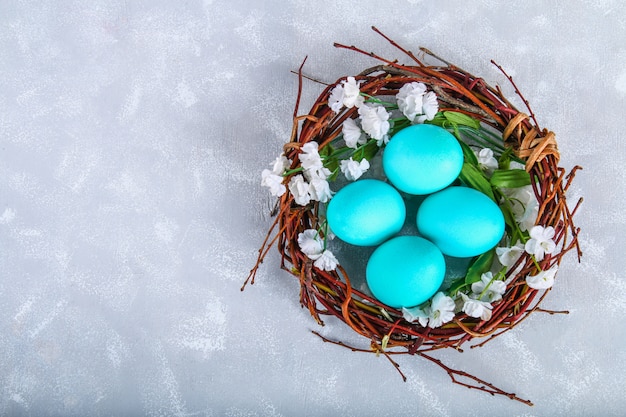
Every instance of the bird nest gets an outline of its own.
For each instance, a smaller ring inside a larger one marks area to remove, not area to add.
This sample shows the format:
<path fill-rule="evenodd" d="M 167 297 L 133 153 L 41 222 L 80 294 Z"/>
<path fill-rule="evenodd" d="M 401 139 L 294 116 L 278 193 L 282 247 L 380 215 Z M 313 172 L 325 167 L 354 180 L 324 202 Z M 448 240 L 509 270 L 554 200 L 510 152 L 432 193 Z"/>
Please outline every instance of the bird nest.
<path fill-rule="evenodd" d="M 566 193 L 579 166 L 567 171 L 559 166 L 559 154 L 554 132 L 540 128 L 530 106 L 513 81 L 497 63 L 491 62 L 505 75 L 527 109 L 521 112 L 504 96 L 503 91 L 422 48 L 419 57 L 373 28 L 411 60 L 411 64 L 402 64 L 352 46 L 334 44 L 338 47 L 370 56 L 381 63 L 352 77 L 343 77 L 326 87 L 306 115 L 298 115 L 298 109 L 304 77 L 301 65 L 291 140 L 284 145 L 284 152 L 263 175 L 263 181 L 278 198 L 273 214 L 275 218 L 259 252 L 258 259 L 246 282 L 253 282 L 256 273 L 271 247 L 278 246 L 281 267 L 300 281 L 300 302 L 321 326 L 324 316 L 334 316 L 370 342 L 369 348 L 360 348 L 316 334 L 325 341 L 360 351 L 384 355 L 403 374 L 393 356 L 403 354 L 421 356 L 442 367 L 455 383 L 530 404 L 530 400 L 522 399 L 468 373 L 450 368 L 431 354 L 444 347 L 459 350 L 472 339 L 482 339 L 470 347 L 477 347 L 512 329 L 534 312 L 558 313 L 542 309 L 540 305 L 550 290 L 563 256 L 572 249 L 581 257 L 573 217 L 582 199 L 572 207 L 566 202 Z M 381 302 L 369 292 L 365 285 L 352 285 L 364 278 L 351 276 L 331 251 L 335 242 L 325 218 L 327 204 L 345 179 L 354 180 L 376 161 L 395 132 L 414 123 L 435 124 L 447 130 L 457 138 L 463 149 L 464 161 L 457 183 L 488 195 L 502 210 L 506 224 L 504 237 L 496 247 L 469 260 L 464 275 L 447 278 L 438 294 L 455 305 L 447 311 L 439 311 L 433 300 L 413 308 L 393 308 Z M 368 116 L 361 108 L 378 113 Z M 418 106 L 407 105 L 411 97 Z M 361 134 L 354 136 L 355 125 Z"/>

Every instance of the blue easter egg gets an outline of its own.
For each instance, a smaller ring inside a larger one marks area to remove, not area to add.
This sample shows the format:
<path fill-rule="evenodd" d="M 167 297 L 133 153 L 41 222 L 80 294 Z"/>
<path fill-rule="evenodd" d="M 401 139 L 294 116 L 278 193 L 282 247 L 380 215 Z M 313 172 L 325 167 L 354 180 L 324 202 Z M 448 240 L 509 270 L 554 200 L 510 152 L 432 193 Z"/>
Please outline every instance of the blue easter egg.
<path fill-rule="evenodd" d="M 479 255 L 493 248 L 503 237 L 505 226 L 503 213 L 496 203 L 484 194 L 472 188 L 454 186 L 438 192 L 427 197 L 422 203 L 418 210 L 417 217 L 417 226 L 421 235 L 432 242 L 446 255 L 456 257 L 470 257 Z"/>
<path fill-rule="evenodd" d="M 399 131 L 394 135 L 386 146 L 383 155 L 383 169 L 390 182 L 400 190 L 410 194 L 420 195 L 429 194 L 440 190 L 448 186 L 457 178 L 461 171 L 463 163 L 463 154 L 462 149 L 456 138 L 446 130 L 438 126 L 425 124 L 419 124 L 410 126 Z"/>
<path fill-rule="evenodd" d="M 349 184 L 338 191 L 328 204 L 326 214 L 329 227 L 336 236 L 347 243 L 360 246 L 371 246 L 380 244 L 398 232 L 403 226 L 406 216 L 406 210 L 404 202 L 398 191 L 388 184 L 382 181 L 373 179 L 364 179 Z"/>
<path fill-rule="evenodd" d="M 375 298 L 392 308 L 413 307 L 422 304 L 433 296 L 439 289 L 444 279 L 446 266 L 444 258 L 440 250 L 433 244 L 427 240 L 416 236 L 400 236 L 392 239 L 379 246 L 372 254 L 367 264 L 366 271 L 366 278 L 368 286 Z"/>

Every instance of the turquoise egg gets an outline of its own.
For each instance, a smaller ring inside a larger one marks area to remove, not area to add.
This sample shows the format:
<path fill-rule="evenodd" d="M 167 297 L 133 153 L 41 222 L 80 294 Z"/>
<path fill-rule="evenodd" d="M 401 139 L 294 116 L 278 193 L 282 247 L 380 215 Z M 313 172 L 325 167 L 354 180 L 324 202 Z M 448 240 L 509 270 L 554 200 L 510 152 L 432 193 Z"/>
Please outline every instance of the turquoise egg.
<path fill-rule="evenodd" d="M 419 124 L 410 126 L 399 131 L 394 135 L 386 146 L 382 157 L 384 172 L 391 183 L 400 190 L 410 194 L 420 195 L 429 194 L 440 190 L 448 186 L 457 178 L 461 171 L 463 163 L 463 154 L 462 149 L 456 138 L 446 130 L 438 126 L 425 124 Z"/>
<path fill-rule="evenodd" d="M 329 227 L 336 236 L 347 243 L 360 246 L 372 246 L 380 244 L 398 232 L 403 226 L 406 216 L 406 210 L 404 202 L 398 191 L 388 184 L 382 181 L 373 179 L 364 179 L 349 184 L 338 191 L 328 204 L 326 214 Z"/>
<path fill-rule="evenodd" d="M 446 255 L 456 257 L 470 257 L 479 255 L 493 248 L 503 237 L 505 226 L 503 213 L 496 203 L 484 194 L 472 188 L 454 186 L 428 196 L 419 207 L 417 214 L 417 226 L 421 235 L 432 242 Z"/>
<path fill-rule="evenodd" d="M 366 278 L 368 286 L 375 298 L 392 308 L 413 307 L 422 304 L 433 296 L 441 286 L 445 275 L 445 260 L 440 250 L 433 244 L 427 240 L 416 236 L 400 236 L 392 239 L 379 246 L 372 254 L 367 264 L 366 271 Z"/>

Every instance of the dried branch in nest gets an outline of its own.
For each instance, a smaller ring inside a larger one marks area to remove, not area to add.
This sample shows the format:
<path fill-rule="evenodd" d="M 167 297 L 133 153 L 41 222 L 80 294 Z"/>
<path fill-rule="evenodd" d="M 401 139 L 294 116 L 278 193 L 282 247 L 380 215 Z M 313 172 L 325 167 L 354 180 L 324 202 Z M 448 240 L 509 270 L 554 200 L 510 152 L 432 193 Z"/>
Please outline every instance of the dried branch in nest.
<path fill-rule="evenodd" d="M 371 342 L 371 350 L 358 349 L 320 336 L 323 340 L 358 351 L 365 351 L 386 356 L 404 378 L 399 366 L 390 356 L 400 354 L 419 355 L 436 364 L 446 371 L 454 383 L 494 395 L 502 395 L 529 405 L 533 404 L 472 375 L 451 369 L 429 354 L 444 347 L 462 350 L 462 345 L 473 339 L 484 338 L 482 342 L 471 347 L 481 346 L 518 325 L 535 311 L 548 312 L 538 307 L 548 292 L 532 289 L 526 285 L 525 277 L 560 264 L 565 254 L 574 248 L 579 258 L 582 254 L 578 241 L 579 228 L 575 226 L 573 219 L 582 199 L 571 210 L 566 201 L 566 193 L 580 167 L 576 166 L 568 173 L 558 165 L 559 154 L 554 133 L 540 128 L 529 104 L 509 75 L 497 63 L 493 63 L 506 76 L 526 106 L 528 113 L 521 112 L 508 101 L 499 88 L 490 86 L 483 80 L 446 61 L 424 48 L 419 49 L 424 57 L 438 60 L 444 65 L 428 65 L 378 30 L 372 28 L 412 60 L 409 66 L 354 47 L 335 43 L 335 47 L 367 55 L 382 63 L 360 73 L 355 78 L 361 82 L 360 91 L 370 96 L 390 96 L 396 94 L 400 86 L 415 81 L 424 83 L 437 93 L 441 110 L 450 110 L 468 115 L 500 134 L 503 146 L 512 147 L 518 159 L 525 161 L 525 167 L 532 179 L 533 191 L 540 205 L 536 224 L 555 227 L 554 241 L 560 249 L 538 262 L 525 253 L 507 273 L 508 287 L 501 300 L 494 303 L 491 319 L 484 321 L 457 312 L 454 320 L 438 328 L 425 327 L 405 320 L 401 312 L 352 287 L 347 273 L 341 266 L 332 272 L 320 270 L 300 251 L 297 240 L 300 232 L 318 225 L 319 203 L 313 202 L 305 207 L 295 204 L 293 196 L 288 192 L 280 197 L 277 215 L 259 251 L 257 260 L 242 288 L 248 283 L 253 283 L 256 272 L 272 247 L 276 245 L 281 255 L 281 268 L 295 276 L 301 282 L 300 301 L 320 325 L 324 316 L 334 316 Z M 355 108 L 335 114 L 327 104 L 331 88 L 345 78 L 325 87 L 307 115 L 298 115 L 303 79 L 302 68 L 304 61 L 298 71 L 299 82 L 291 140 L 284 147 L 285 155 L 296 169 L 301 146 L 315 140 L 321 150 L 340 135 L 342 123 L 354 114 Z"/>

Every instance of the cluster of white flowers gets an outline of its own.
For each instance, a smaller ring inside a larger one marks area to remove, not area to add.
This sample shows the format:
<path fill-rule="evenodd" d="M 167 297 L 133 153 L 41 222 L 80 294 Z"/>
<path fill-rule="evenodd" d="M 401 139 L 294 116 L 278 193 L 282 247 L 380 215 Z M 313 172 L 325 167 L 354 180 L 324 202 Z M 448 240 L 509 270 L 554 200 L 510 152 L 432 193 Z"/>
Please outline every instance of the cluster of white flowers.
<path fill-rule="evenodd" d="M 334 255 L 330 250 L 326 249 L 323 241 L 318 231 L 312 229 L 308 229 L 298 234 L 298 243 L 302 252 L 309 258 L 314 261 L 314 266 L 322 270 L 329 271 L 333 270 L 337 267 L 338 262 Z"/>
<path fill-rule="evenodd" d="M 359 107 L 364 103 L 364 98 L 360 93 L 360 87 L 361 81 L 357 82 L 354 77 L 346 77 L 348 78 L 332 89 L 328 103 L 331 108 L 335 113 L 339 113 L 344 106 L 348 108 Z"/>
<path fill-rule="evenodd" d="M 301 152 L 298 156 L 305 175 L 299 174 L 291 178 L 289 185 L 289 189 L 293 196 L 296 203 L 304 206 L 312 200 L 327 203 L 332 197 L 333 193 L 330 189 L 327 179 L 331 174 L 330 170 L 323 166 L 323 162 L 319 154 L 317 142 L 308 142 L 301 147 Z"/>
<path fill-rule="evenodd" d="M 262 172 L 262 178 L 261 185 L 269 188 L 271 194 L 275 196 L 281 196 L 285 193 L 286 189 L 285 185 L 283 183 L 283 174 L 291 162 L 286 158 L 284 154 L 281 154 L 275 161 L 270 164 L 273 170 L 265 169 Z"/>
<path fill-rule="evenodd" d="M 455 315 L 455 307 L 456 305 L 453 299 L 442 292 L 439 292 L 434 295 L 432 299 L 424 305 L 418 307 L 408 308 L 402 308 L 403 316 L 407 321 L 412 322 L 417 321 L 424 327 L 428 326 L 432 328 L 439 327 L 453 319 Z"/>
<path fill-rule="evenodd" d="M 369 169 L 370 165 L 367 159 L 363 159 L 359 162 L 360 161 L 354 161 L 352 157 L 347 160 L 342 160 L 340 163 L 340 168 L 342 172 L 349 181 L 354 181 L 361 177 L 365 171 L 366 172 Z"/>
<path fill-rule="evenodd" d="M 318 151 L 318 144 L 315 142 L 310 142 L 303 145 L 301 149 L 302 151 L 298 156 L 300 161 L 303 173 L 291 177 L 287 186 L 293 196 L 296 203 L 303 206 L 307 205 L 311 201 L 319 201 L 325 203 L 331 199 L 334 193 L 331 190 L 327 179 L 331 174 L 330 170 L 323 166 L 323 162 Z M 261 175 L 261 185 L 269 188 L 271 194 L 275 196 L 282 196 L 287 189 L 283 183 L 286 170 L 291 163 L 282 153 L 272 164 L 272 170 L 264 169 Z"/>
<path fill-rule="evenodd" d="M 461 311 L 469 316 L 486 321 L 491 319 L 493 307 L 493 303 L 500 301 L 506 291 L 507 283 L 493 276 L 493 272 L 486 272 L 481 275 L 481 279 L 471 285 L 471 293 L 467 294 L 459 292 L 456 300 L 439 291 L 429 302 L 421 306 L 402 309 L 403 317 L 410 322 L 418 321 L 422 326 L 434 328 L 439 327 L 452 319 L 456 313 Z M 530 231 L 530 239 L 524 244 L 518 241 L 511 247 L 496 247 L 496 254 L 500 263 L 508 270 L 516 264 L 523 253 L 527 253 L 535 257 L 539 261 L 544 259 L 545 254 L 550 254 L 557 248 L 553 240 L 555 232 L 553 227 L 534 226 Z M 526 283 L 531 288 L 539 290 L 551 288 L 559 266 L 555 265 L 548 269 L 540 271 L 535 275 L 526 276 Z M 517 270 L 521 269 L 522 265 L 518 265 Z"/>
<path fill-rule="evenodd" d="M 416 307 L 402 309 L 403 316 L 407 321 L 412 322 L 418 321 L 424 327 L 428 326 L 432 328 L 438 327 L 452 320 L 457 312 L 462 311 L 469 316 L 483 320 L 490 320 L 492 313 L 492 303 L 499 301 L 506 290 L 506 285 L 503 281 L 495 279 L 490 271 L 481 275 L 481 281 L 474 283 L 471 287 L 472 293 L 468 295 L 464 293 L 460 292 L 457 297 L 458 304 L 452 297 L 447 296 L 442 292 L 438 292 L 430 301 L 424 305 Z"/>
<path fill-rule="evenodd" d="M 490 320 L 492 312 L 492 303 L 499 301 L 506 290 L 506 284 L 502 281 L 494 278 L 492 272 L 486 272 L 481 275 L 481 280 L 472 284 L 471 287 L 472 294 L 468 295 L 461 293 L 461 297 L 463 302 L 462 311 L 469 316 L 476 318 L 480 318 L 483 320 Z"/>
<path fill-rule="evenodd" d="M 528 231 L 534 226 L 538 215 L 539 204 L 531 185 L 520 187 L 519 188 L 503 189 L 501 190 L 506 196 L 510 205 L 513 214 L 516 221 L 519 225 L 522 231 Z"/>
<path fill-rule="evenodd" d="M 365 103 L 365 99 L 360 92 L 360 82 L 357 82 L 353 77 L 349 77 L 332 89 L 330 93 L 328 104 L 334 112 L 339 113 L 344 107 L 349 108 L 355 107 L 358 108 L 360 127 L 354 119 L 347 119 L 343 124 L 342 131 L 346 146 L 353 148 L 366 143 L 367 139 L 363 133 L 376 140 L 379 146 L 387 143 L 389 139 L 388 133 L 391 126 L 389 120 L 390 114 L 385 107 L 379 104 Z"/>
<path fill-rule="evenodd" d="M 499 262 L 508 270 L 515 265 L 523 253 L 527 253 L 535 258 L 536 261 L 542 261 L 546 254 L 552 254 L 556 249 L 556 244 L 553 239 L 555 235 L 555 231 L 552 226 L 544 227 L 540 225 L 536 225 L 531 228 L 529 233 L 530 237 L 524 245 L 519 241 L 510 247 L 500 247 L 496 248 L 496 252 Z M 526 283 L 531 288 L 540 290 L 552 287 L 559 266 L 555 265 L 548 269 L 539 271 L 536 275 L 530 275 L 526 277 Z M 515 271 L 518 271 L 524 266 L 519 264 Z"/>
<path fill-rule="evenodd" d="M 400 110 L 412 123 L 423 123 L 427 120 L 432 120 L 438 111 L 438 105 L 437 98 L 434 92 L 428 92 L 425 84 L 417 82 L 412 82 L 406 84 L 401 87 L 396 96 L 397 103 Z"/>
<path fill-rule="evenodd" d="M 359 116 L 358 120 L 348 119 L 343 123 L 342 132 L 347 147 L 355 148 L 367 142 L 367 138 L 364 134 L 377 141 L 379 147 L 388 143 L 389 139 L 390 121 L 390 114 L 385 107 L 377 103 L 366 103 L 360 94 L 359 85 L 353 77 L 349 77 L 333 88 L 330 93 L 329 105 L 333 111 L 338 113 L 344 107 L 348 108 L 357 107 Z M 396 95 L 396 100 L 399 110 L 413 123 L 421 123 L 433 119 L 438 111 L 438 104 L 436 95 L 432 92 L 427 92 L 424 83 L 412 82 L 404 85 Z"/>

